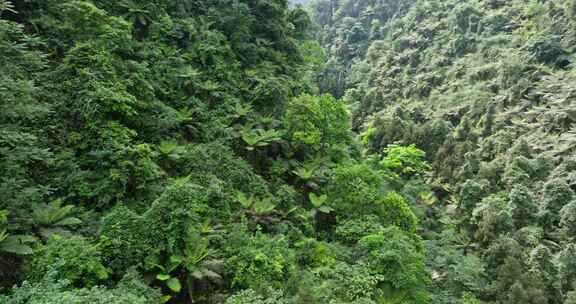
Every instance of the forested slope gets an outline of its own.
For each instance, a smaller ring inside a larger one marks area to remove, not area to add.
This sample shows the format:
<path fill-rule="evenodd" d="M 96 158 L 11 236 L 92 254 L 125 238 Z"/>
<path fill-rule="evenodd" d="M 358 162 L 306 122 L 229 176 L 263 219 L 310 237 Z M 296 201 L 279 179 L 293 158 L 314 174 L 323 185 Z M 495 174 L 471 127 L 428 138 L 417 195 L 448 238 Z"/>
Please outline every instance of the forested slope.
<path fill-rule="evenodd" d="M 576 1 L 565 0 L 315 0 L 308 9 L 286 0 L 0 0 L 0 303 L 19 304 L 92 303 L 359 304 L 513 303 L 576 304 L 576 72 L 574 68 L 576 33 Z"/>
<path fill-rule="evenodd" d="M 324 27 L 325 34 L 340 37 L 343 42 L 323 41 L 329 49 L 360 50 L 349 55 L 344 64 L 349 66 L 345 84 L 345 98 L 353 110 L 353 128 L 359 132 L 372 153 L 379 153 L 392 144 L 414 144 L 425 151 L 431 166 L 428 182 L 439 198 L 427 211 L 422 227 L 429 254 L 428 264 L 439 292 L 434 293 L 435 303 L 456 303 L 462 295 L 470 303 L 575 303 L 575 258 L 576 180 L 576 112 L 574 56 L 576 1 L 434 1 L 393 1 L 395 5 L 405 4 L 408 8 L 391 18 L 380 16 L 370 22 L 380 25 L 379 37 L 375 39 L 366 17 L 379 10 L 395 12 L 398 6 L 389 7 L 382 1 L 345 1 L 317 1 L 315 17 Z M 323 90 L 337 92 L 342 89 L 342 83 L 334 82 Z M 326 4 L 332 4 L 333 17 L 326 20 Z M 342 57 L 335 51 L 329 55 L 338 60 Z M 364 34 L 357 41 L 357 33 Z"/>
<path fill-rule="evenodd" d="M 289 8 L 286 0 L 147 0 L 143 1 L 79 0 L 0 1 L 0 303 L 20 304 L 121 303 L 428 303 L 431 298 L 424 245 L 418 233 L 418 219 L 411 209 L 433 195 L 421 179 L 426 167 L 423 152 L 413 147 L 391 147 L 386 153 L 366 159 L 361 156 L 364 149 L 351 130 L 350 115 L 345 104 L 329 95 L 319 95 L 314 79 L 324 66 L 323 51 L 310 32 L 311 20 L 301 7 Z"/>

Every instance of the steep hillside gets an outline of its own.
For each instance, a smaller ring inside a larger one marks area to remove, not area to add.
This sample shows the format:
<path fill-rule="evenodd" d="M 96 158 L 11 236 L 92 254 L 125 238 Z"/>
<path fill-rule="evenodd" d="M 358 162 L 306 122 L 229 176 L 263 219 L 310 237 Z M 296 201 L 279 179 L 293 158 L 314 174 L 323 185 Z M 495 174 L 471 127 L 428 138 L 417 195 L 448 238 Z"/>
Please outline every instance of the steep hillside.
<path fill-rule="evenodd" d="M 287 0 L 0 0 L 0 304 L 132 303 L 137 304 L 453 304 L 576 304 L 576 57 L 576 0 L 316 0 L 307 8 Z"/>
<path fill-rule="evenodd" d="M 429 246 L 434 282 L 442 292 L 435 295 L 437 303 L 453 303 L 457 297 L 466 296 L 471 304 L 481 300 L 490 303 L 573 303 L 575 294 L 574 236 L 575 198 L 576 107 L 574 58 L 576 2 L 572 1 L 445 1 L 426 0 L 416 2 L 404 16 L 398 16 L 382 26 L 384 36 L 375 40 L 364 38 L 359 44 L 369 44 L 368 51 L 348 59 L 352 71 L 347 78 L 345 99 L 352 107 L 354 129 L 360 132 L 371 153 L 380 153 L 391 144 L 414 144 L 425 151 L 431 164 L 429 180 L 440 201 L 431 205 L 423 228 Z M 329 27 L 328 34 L 348 24 L 343 20 Z M 362 6 L 365 1 L 350 1 L 354 7 Z M 316 19 L 322 22 L 324 15 L 316 13 Z M 349 10 L 342 6 L 336 14 Z"/>
<path fill-rule="evenodd" d="M 372 42 L 383 38 L 386 34 L 386 25 L 393 20 L 404 15 L 416 0 L 369 0 L 365 1 L 349 0 L 319 0 L 311 2 L 310 9 L 318 26 L 322 29 L 318 34 L 318 38 L 326 50 L 327 56 L 326 68 L 319 76 L 317 81 L 322 91 L 329 93 L 339 98 L 343 96 L 346 89 L 356 82 L 356 77 L 350 74 L 353 66 L 357 64 L 364 56 L 368 48 Z"/>
<path fill-rule="evenodd" d="M 324 65 L 323 50 L 310 31 L 311 19 L 301 7 L 290 8 L 286 0 L 148 0 L 144 1 L 80 0 L 0 1 L 0 218 L 0 304 L 29 304 L 128 303 L 132 304 L 191 303 L 261 304 L 270 303 L 428 303 L 431 298 L 423 241 L 418 234 L 418 219 L 410 207 L 421 203 L 421 195 L 433 196 L 421 178 L 426 167 L 422 151 L 412 147 L 395 147 L 382 156 L 363 159 L 361 146 L 351 131 L 350 114 L 344 103 L 329 95 L 314 95 L 318 90 L 313 80 Z"/>

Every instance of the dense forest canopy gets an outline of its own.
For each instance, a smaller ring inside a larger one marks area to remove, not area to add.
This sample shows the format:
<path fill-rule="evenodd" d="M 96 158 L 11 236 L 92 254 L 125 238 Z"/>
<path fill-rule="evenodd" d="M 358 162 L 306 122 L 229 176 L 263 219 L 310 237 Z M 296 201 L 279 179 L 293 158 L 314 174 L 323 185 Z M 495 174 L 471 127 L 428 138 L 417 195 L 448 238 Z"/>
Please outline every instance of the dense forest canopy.
<path fill-rule="evenodd" d="M 323 28 L 321 41 L 327 51 L 328 63 L 319 80 L 321 90 L 343 97 L 352 112 L 352 127 L 360 136 L 369 154 L 378 155 L 392 145 L 414 145 L 424 151 L 430 168 L 426 181 L 436 195 L 421 219 L 421 228 L 428 252 L 427 265 L 432 276 L 432 302 L 437 303 L 571 303 L 576 302 L 574 256 L 575 180 L 576 118 L 574 54 L 576 1 L 433 1 L 351 1 L 317 1 L 313 9 L 315 19 Z"/>
<path fill-rule="evenodd" d="M 55 0 L 0 1 L 0 304 L 159 303 L 290 304 L 576 304 L 576 71 L 573 67 L 576 37 L 576 0 Z"/>

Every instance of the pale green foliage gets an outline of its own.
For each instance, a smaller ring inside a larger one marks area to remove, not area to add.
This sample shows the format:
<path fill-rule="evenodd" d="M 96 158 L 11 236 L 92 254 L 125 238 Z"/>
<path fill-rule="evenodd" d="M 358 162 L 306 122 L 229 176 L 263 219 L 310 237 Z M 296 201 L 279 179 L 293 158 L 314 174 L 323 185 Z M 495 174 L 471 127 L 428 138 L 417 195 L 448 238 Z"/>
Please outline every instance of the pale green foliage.
<path fill-rule="evenodd" d="M 353 244 L 354 244 L 363 237 L 371 234 L 375 234 L 385 228 L 384 227 L 380 219 L 377 215 L 366 215 L 355 219 L 351 219 L 341 222 L 336 228 L 336 234 L 340 240 Z"/>
<path fill-rule="evenodd" d="M 33 253 L 33 245 L 38 241 L 35 237 L 27 235 L 12 235 L 8 234 L 5 230 L 0 230 L 0 251 L 11 253 L 19 255 L 29 255 Z"/>
<path fill-rule="evenodd" d="M 314 211 L 317 211 L 325 213 L 329 213 L 333 211 L 333 209 L 325 204 L 328 200 L 328 196 L 325 194 L 319 196 L 314 193 L 309 193 L 309 200 L 313 207 L 314 207 Z"/>
<path fill-rule="evenodd" d="M 283 135 L 282 131 L 272 130 L 274 129 L 268 130 L 258 128 L 254 129 L 250 125 L 246 125 L 241 132 L 241 138 L 247 145 L 246 149 L 251 150 L 258 148 L 266 147 L 272 143 L 279 141 Z"/>
<path fill-rule="evenodd" d="M 560 226 L 568 236 L 576 235 L 576 202 L 572 201 L 564 206 L 560 211 Z"/>
<path fill-rule="evenodd" d="M 271 198 L 267 198 L 259 199 L 253 196 L 247 197 L 244 193 L 239 191 L 236 196 L 236 200 L 241 204 L 243 208 L 253 211 L 257 215 L 265 215 L 271 213 L 277 207 L 274 203 Z"/>
<path fill-rule="evenodd" d="M 417 148 L 413 145 L 405 147 L 401 146 L 390 146 L 384 150 L 386 156 L 384 158 L 379 164 L 384 168 L 393 171 L 404 176 L 411 176 L 424 173 L 429 168 L 424 159 L 425 155 L 425 152 Z"/>
<path fill-rule="evenodd" d="M 370 270 L 369 266 L 364 264 L 350 264 L 342 262 L 335 263 L 337 264 L 316 268 L 305 274 L 300 285 L 300 299 L 314 303 L 366 303 L 368 304 L 379 303 L 371 299 L 377 299 L 382 293 L 379 286 L 383 279 L 382 276 Z"/>
<path fill-rule="evenodd" d="M 0 14 L 5 11 L 15 13 L 13 4 L 10 1 L 6 0 L 1 0 L 0 3 Z"/>
<path fill-rule="evenodd" d="M 481 304 L 484 303 L 476 298 L 476 297 L 469 293 L 467 293 L 463 296 L 462 300 L 462 304 Z"/>
<path fill-rule="evenodd" d="M 344 215 L 349 215 L 355 212 L 363 212 L 368 213 L 376 207 L 376 201 L 381 197 L 384 180 L 378 171 L 374 170 L 365 164 L 345 164 L 334 169 L 327 188 L 327 192 L 329 200 L 337 212 L 341 212 Z"/>
<path fill-rule="evenodd" d="M 322 157 L 318 157 L 307 161 L 302 164 L 298 164 L 298 167 L 291 172 L 300 178 L 300 179 L 306 182 L 313 181 L 317 175 L 317 171 L 324 165 L 325 165 L 330 161 L 327 159 Z"/>
<path fill-rule="evenodd" d="M 380 217 L 381 223 L 385 226 L 393 225 L 407 232 L 415 233 L 417 225 L 417 218 L 408 206 L 402 196 L 394 192 L 390 192 L 383 198 L 377 202 L 377 213 Z"/>
<path fill-rule="evenodd" d="M 348 113 L 343 103 L 328 95 L 319 96 L 303 95 L 302 96 L 292 99 L 288 105 L 284 119 L 285 128 L 287 129 L 289 138 L 296 147 L 305 147 L 312 151 L 321 151 L 325 153 L 329 148 L 337 145 L 350 143 L 351 137 L 349 129 L 349 118 Z"/>

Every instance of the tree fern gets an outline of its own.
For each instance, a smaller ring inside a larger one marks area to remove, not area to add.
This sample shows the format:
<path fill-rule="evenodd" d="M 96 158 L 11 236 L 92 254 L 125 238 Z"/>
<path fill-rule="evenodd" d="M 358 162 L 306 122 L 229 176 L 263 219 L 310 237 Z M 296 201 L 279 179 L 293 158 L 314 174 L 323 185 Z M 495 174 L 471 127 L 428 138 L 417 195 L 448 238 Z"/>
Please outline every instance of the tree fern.
<path fill-rule="evenodd" d="M 72 205 L 63 205 L 63 202 L 60 198 L 48 204 L 42 204 L 34 208 L 32 215 L 34 222 L 39 228 L 40 235 L 46 239 L 55 234 L 70 234 L 70 228 L 82 223 L 82 221 L 72 215 L 75 207 Z"/>

